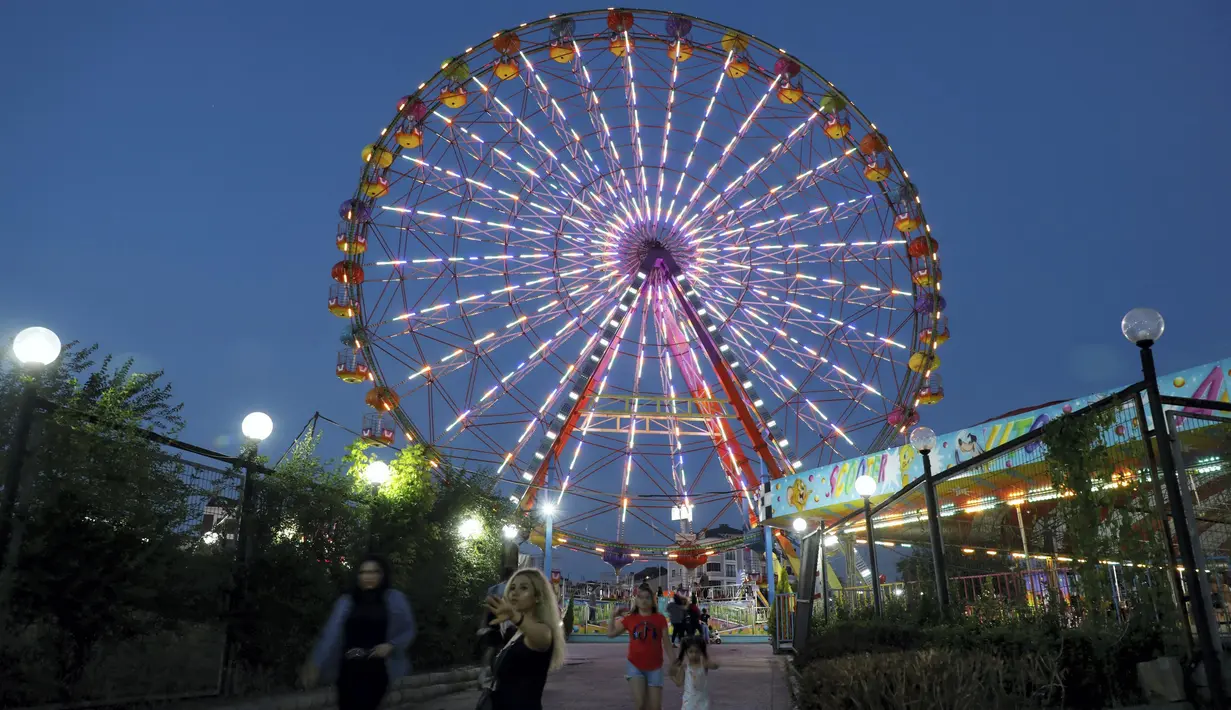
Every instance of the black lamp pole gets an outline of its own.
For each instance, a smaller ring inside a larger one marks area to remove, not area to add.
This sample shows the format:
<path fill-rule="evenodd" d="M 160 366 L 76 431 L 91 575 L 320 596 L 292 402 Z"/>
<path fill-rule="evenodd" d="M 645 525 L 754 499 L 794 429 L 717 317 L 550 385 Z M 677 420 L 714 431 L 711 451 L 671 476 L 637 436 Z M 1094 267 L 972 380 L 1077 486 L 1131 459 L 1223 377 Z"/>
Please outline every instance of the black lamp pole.
<path fill-rule="evenodd" d="M 3 497 L 0 501 L 0 570 L 5 569 L 8 562 L 8 552 L 10 539 L 14 528 L 14 518 L 28 446 L 29 435 L 32 429 L 37 402 L 37 380 L 32 377 L 24 384 L 19 407 L 13 442 L 5 477 Z"/>
<path fill-rule="evenodd" d="M 1136 342 L 1140 350 L 1142 370 L 1148 396 L 1154 438 L 1170 505 L 1177 545 L 1179 549 L 1193 620 L 1197 628 L 1198 641 L 1215 708 L 1226 708 L 1221 665 L 1212 630 L 1208 598 L 1202 594 L 1201 570 L 1198 569 L 1192 532 L 1185 510 L 1172 449 L 1170 433 L 1162 403 L 1152 351 L 1153 339 Z"/>
<path fill-rule="evenodd" d="M 866 534 L 868 544 L 872 591 L 874 598 L 874 610 L 877 617 L 882 617 L 882 603 L 880 593 L 880 584 L 875 546 L 876 544 L 871 510 L 870 496 L 864 496 L 864 507 Z"/>
<path fill-rule="evenodd" d="M 379 514 L 379 493 L 380 485 L 373 482 L 370 486 L 371 499 L 370 508 L 370 514 L 368 530 L 367 549 L 368 554 L 372 554 L 376 551 L 375 546 L 375 530 Z"/>
<path fill-rule="evenodd" d="M 938 600 L 942 615 L 947 615 L 949 610 L 949 597 L 947 585 L 947 575 L 940 521 L 939 508 L 930 460 L 930 449 L 921 449 L 924 478 L 925 495 L 931 550 Z"/>

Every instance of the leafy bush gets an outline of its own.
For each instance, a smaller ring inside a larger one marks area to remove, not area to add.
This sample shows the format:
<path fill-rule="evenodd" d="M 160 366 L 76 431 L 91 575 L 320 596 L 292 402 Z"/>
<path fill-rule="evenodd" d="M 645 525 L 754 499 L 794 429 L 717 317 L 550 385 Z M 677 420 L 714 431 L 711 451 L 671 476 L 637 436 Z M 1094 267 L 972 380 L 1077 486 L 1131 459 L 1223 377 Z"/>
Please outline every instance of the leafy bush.
<path fill-rule="evenodd" d="M 340 463 L 320 460 L 313 436 L 300 441 L 272 472 L 256 477 L 247 510 L 250 554 L 245 574 L 236 576 L 237 489 L 243 470 L 204 472 L 173 457 L 145 432 L 173 435 L 184 425 L 161 373 L 143 374 L 95 355 L 97 349 L 70 345 L 57 363 L 38 374 L 39 394 L 56 405 L 34 422 L 18 513 L 21 548 L 10 577 L 0 576 L 0 705 L 6 707 L 216 689 L 224 628 L 230 623 L 235 633 L 236 690 L 251 693 L 290 688 L 333 603 L 351 580 L 351 566 L 372 544 L 394 564 L 394 586 L 407 593 L 417 618 L 420 635 L 410 654 L 418 671 L 472 661 L 481 599 L 498 574 L 500 528 L 512 511 L 489 495 L 492 481 L 480 474 L 453 472 L 442 479 L 420 447 L 407 447 L 389 461 L 392 479 L 376 493 L 357 474 L 372 457 L 364 444 L 355 445 Z M 11 438 L 27 377 L 0 364 L 0 436 Z M 206 501 L 225 510 L 207 535 L 200 526 Z M 469 540 L 460 533 L 459 522 L 475 517 L 486 533 Z M 239 578 L 246 603 L 232 610 L 225 603 Z M 0 466 L 12 453 L 0 446 Z"/>
<path fill-rule="evenodd" d="M 1121 627 L 1101 626 L 1065 627 L 1055 619 L 1041 617 L 1030 619 L 1006 618 L 1003 623 L 983 623 L 967 618 L 949 624 L 911 625 L 892 620 L 854 620 L 815 625 L 806 650 L 795 660 L 807 679 L 832 679 L 836 661 L 847 662 L 853 658 L 881 658 L 935 651 L 947 654 L 984 682 L 1002 672 L 1002 666 L 1018 664 L 1030 672 L 1024 676 L 1004 676 L 1023 702 L 1045 702 L 1073 707 L 1099 707 L 1112 702 L 1133 702 L 1139 699 L 1136 671 L 1136 663 L 1179 652 L 1176 639 L 1168 636 L 1166 630 L 1146 621 L 1133 622 Z M 914 665 L 922 672 L 931 668 L 932 655 Z M 886 683 L 905 671 L 887 669 L 876 672 L 887 675 Z M 806 692 L 820 692 L 810 686 Z M 1029 704 L 1010 707 L 1033 707 Z"/>
<path fill-rule="evenodd" d="M 1045 707 L 1057 683 L 1057 659 L 1035 652 L 1013 658 L 947 648 L 883 653 L 862 653 L 818 661 L 804 668 L 801 674 L 800 707 L 804 710 L 831 710 L 885 708 L 944 708 L 948 710 L 992 710 Z"/>

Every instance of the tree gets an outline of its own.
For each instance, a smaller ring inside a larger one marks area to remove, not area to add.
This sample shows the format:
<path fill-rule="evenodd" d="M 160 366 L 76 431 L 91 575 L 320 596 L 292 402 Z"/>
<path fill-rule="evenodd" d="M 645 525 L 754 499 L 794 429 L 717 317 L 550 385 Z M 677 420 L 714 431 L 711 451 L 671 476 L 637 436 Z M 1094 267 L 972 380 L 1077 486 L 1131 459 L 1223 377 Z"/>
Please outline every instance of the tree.
<path fill-rule="evenodd" d="M 1062 415 L 1045 427 L 1042 439 L 1053 485 L 1062 493 L 1051 521 L 1052 533 L 1062 532 L 1064 545 L 1073 555 L 1078 572 L 1077 587 L 1078 597 L 1089 621 L 1109 618 L 1113 597 L 1108 562 L 1119 562 L 1126 559 L 1150 563 L 1151 567 L 1162 566 L 1163 551 L 1161 535 L 1142 479 L 1134 473 L 1141 468 L 1144 450 L 1141 439 L 1122 440 L 1109 434 L 1116 421 L 1114 409 Z M 1161 590 L 1164 586 L 1156 582 L 1151 587 Z M 1155 604 L 1155 593 L 1149 603 Z"/>
<path fill-rule="evenodd" d="M 35 628 L 54 637 L 52 666 L 63 698 L 70 697 L 94 649 L 102 640 L 130 638 L 210 610 L 217 593 L 193 573 L 192 538 L 184 524 L 191 516 L 188 504 L 193 491 L 183 476 L 183 464 L 167 456 L 135 427 L 174 434 L 182 425 L 180 405 L 173 403 L 170 385 L 162 381 L 163 373 L 134 373 L 131 359 L 116 367 L 110 355 L 96 362 L 97 345 L 82 349 L 71 343 L 57 364 L 38 374 L 39 394 L 55 406 L 36 423 L 26 464 L 15 530 L 22 540 L 7 623 L 13 631 Z M 0 419 L 6 432 L 11 432 L 24 375 L 11 370 L 0 371 Z M 18 688 L 17 683 L 4 682 L 4 688 Z M 0 661 L 7 670 L 16 665 Z"/>

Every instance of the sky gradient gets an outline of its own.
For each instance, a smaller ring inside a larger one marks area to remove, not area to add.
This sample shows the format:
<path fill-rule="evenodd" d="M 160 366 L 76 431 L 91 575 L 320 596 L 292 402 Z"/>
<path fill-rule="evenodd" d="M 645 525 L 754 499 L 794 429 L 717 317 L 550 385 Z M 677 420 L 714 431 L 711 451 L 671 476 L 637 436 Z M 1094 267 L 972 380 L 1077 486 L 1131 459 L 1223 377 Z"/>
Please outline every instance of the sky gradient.
<path fill-rule="evenodd" d="M 0 338 L 37 324 L 167 372 L 185 406 L 188 442 L 234 451 L 243 414 L 257 408 L 272 414 L 277 428 L 266 449 L 279 453 L 315 411 L 356 429 L 365 410 L 361 390 L 339 383 L 332 372 L 341 322 L 325 310 L 338 202 L 350 196 L 361 171 L 359 152 L 391 118 L 395 100 L 434 73 L 441 61 L 509 26 L 577 7 L 537 2 L 352 6 L 330 3 L 46 3 L 0 6 L 0 184 L 0 224 L 7 276 L 0 284 Z M 1047 2 L 1024 5 L 889 2 L 837 7 L 807 3 L 760 13 L 747 3 L 712 0 L 658 5 L 740 28 L 787 49 L 835 83 L 884 131 L 919 190 L 940 250 L 953 339 L 943 347 L 946 400 L 925 412 L 925 423 L 944 432 L 1030 404 L 1080 395 L 1137 379 L 1136 354 L 1119 334 L 1119 319 L 1131 306 L 1154 306 L 1167 317 L 1167 333 L 1156 350 L 1161 372 L 1231 355 L 1225 284 L 1231 270 L 1226 245 L 1231 80 L 1231 5 L 1210 0 L 1179 3 L 1164 13 L 1144 2 Z M 346 438 L 340 433 L 327 437 L 324 454 L 336 456 Z"/>

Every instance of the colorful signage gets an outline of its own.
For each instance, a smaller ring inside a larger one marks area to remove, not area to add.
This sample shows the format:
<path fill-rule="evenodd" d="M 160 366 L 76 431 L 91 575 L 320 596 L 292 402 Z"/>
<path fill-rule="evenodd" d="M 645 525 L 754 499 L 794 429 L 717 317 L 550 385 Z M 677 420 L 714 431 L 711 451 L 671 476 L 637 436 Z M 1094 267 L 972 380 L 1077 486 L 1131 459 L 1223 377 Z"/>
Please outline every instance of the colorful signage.
<path fill-rule="evenodd" d="M 879 498 L 896 492 L 923 473 L 921 456 L 910 446 L 906 445 L 789 475 L 773 482 L 769 501 L 775 519 L 835 507 L 847 507 L 860 499 L 854 488 L 854 480 L 865 473 L 877 482 L 875 497 Z M 1089 395 L 1066 402 L 990 421 L 959 431 L 938 435 L 936 448 L 929 455 L 933 471 L 938 473 L 1041 427 L 1053 418 L 1082 408 L 1107 397 L 1118 389 Z M 1159 377 L 1159 386 L 1163 395 L 1226 402 L 1231 401 L 1228 386 L 1231 381 L 1231 358 Z M 1192 414 L 1205 413 L 1200 408 L 1189 407 L 1182 410 Z M 1035 442 L 1025 447 L 1028 454 L 1041 443 Z"/>

